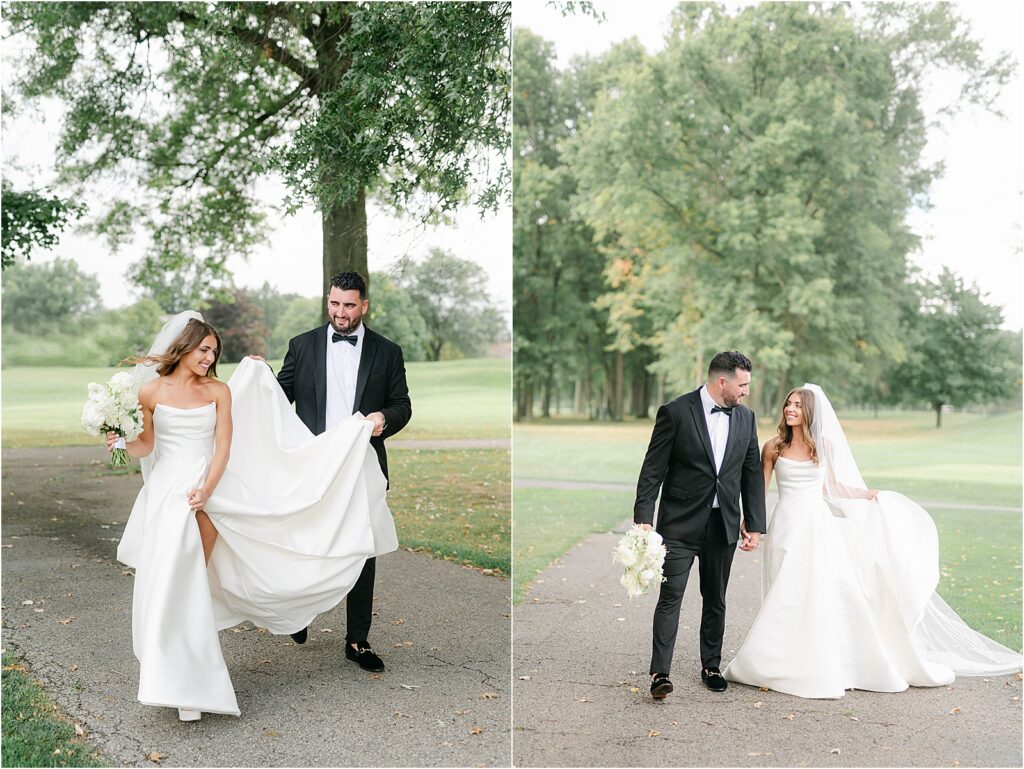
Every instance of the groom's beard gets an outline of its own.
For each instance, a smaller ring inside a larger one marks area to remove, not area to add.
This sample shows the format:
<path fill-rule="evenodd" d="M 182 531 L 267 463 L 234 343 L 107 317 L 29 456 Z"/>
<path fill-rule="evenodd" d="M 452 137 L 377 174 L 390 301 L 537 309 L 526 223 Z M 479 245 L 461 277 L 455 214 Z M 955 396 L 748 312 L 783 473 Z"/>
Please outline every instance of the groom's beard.
<path fill-rule="evenodd" d="M 344 326 L 334 319 L 331 319 L 332 328 L 339 333 L 348 334 L 354 333 L 358 329 L 361 324 L 361 317 L 351 321 L 344 319 L 338 319 L 344 322 Z"/>

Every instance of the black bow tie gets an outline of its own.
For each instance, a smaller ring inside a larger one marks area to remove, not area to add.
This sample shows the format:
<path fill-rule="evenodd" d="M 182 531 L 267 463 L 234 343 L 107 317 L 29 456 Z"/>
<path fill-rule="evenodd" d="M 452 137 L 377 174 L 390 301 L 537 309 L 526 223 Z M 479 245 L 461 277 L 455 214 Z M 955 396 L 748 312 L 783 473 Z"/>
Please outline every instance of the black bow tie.
<path fill-rule="evenodd" d="M 332 335 L 332 342 L 337 343 L 335 342 L 343 341 L 347 342 L 353 346 L 356 346 L 358 341 L 358 336 L 354 334 L 350 335 L 345 335 L 334 332 Z"/>
<path fill-rule="evenodd" d="M 712 414 L 719 412 L 723 413 L 727 416 L 731 416 L 734 407 L 723 407 L 716 405 L 714 405 L 711 411 Z"/>

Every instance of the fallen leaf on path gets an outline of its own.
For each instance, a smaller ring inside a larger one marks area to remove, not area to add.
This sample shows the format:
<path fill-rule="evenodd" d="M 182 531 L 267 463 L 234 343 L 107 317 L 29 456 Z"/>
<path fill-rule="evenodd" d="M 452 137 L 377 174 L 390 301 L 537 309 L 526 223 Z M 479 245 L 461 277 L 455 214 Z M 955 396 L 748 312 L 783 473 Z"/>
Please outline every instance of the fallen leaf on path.
<path fill-rule="evenodd" d="M 75 722 L 74 728 L 76 737 L 86 737 L 86 732 L 83 727 L 79 724 Z"/>
<path fill-rule="evenodd" d="M 1024 674 L 1020 673 L 1017 673 L 1015 677 L 1016 677 L 1017 680 L 1024 680 Z"/>
<path fill-rule="evenodd" d="M 456 715 L 457 715 L 461 716 L 466 715 L 470 712 L 469 709 L 461 709 L 456 711 Z"/>
<path fill-rule="evenodd" d="M 838 748 L 833 748 L 830 750 L 830 754 L 835 755 L 840 755 L 842 751 Z"/>
<path fill-rule="evenodd" d="M 269 659 L 262 659 L 258 661 L 262 664 L 267 665 L 272 664 L 272 661 Z"/>
<path fill-rule="evenodd" d="M 482 698 L 488 700 L 498 699 L 500 697 L 500 693 L 489 691 L 481 695 Z"/>
<path fill-rule="evenodd" d="M 483 733 L 483 728 L 479 727 L 474 727 L 469 730 L 470 735 L 478 735 Z"/>
<path fill-rule="evenodd" d="M 575 702 L 580 703 L 590 703 L 592 700 L 588 697 L 581 697 L 579 698 L 575 698 Z"/>
<path fill-rule="evenodd" d="M 19 663 L 14 663 L 14 664 L 3 666 L 2 669 L 4 671 L 16 670 L 24 672 L 28 672 L 26 668 L 23 664 Z"/>
<path fill-rule="evenodd" d="M 149 761 L 156 763 L 160 763 L 162 759 L 167 757 L 167 754 L 162 753 L 155 751 L 149 753 L 146 757 Z"/>
<path fill-rule="evenodd" d="M 770 752 L 748 752 L 747 755 L 749 757 L 765 757 L 774 755 Z"/>
<path fill-rule="evenodd" d="M 445 741 L 441 743 L 441 747 L 453 747 L 454 743 L 450 741 Z"/>
<path fill-rule="evenodd" d="M 858 721 L 861 720 L 857 717 L 855 717 L 851 716 L 850 719 L 852 721 Z"/>
<path fill-rule="evenodd" d="M 408 690 L 415 690 L 421 687 L 418 685 L 412 685 L 400 684 L 401 688 Z"/>
<path fill-rule="evenodd" d="M 396 625 L 401 625 L 405 623 L 405 619 L 396 619 L 391 622 L 391 624 Z"/>
<path fill-rule="evenodd" d="M 763 701 L 758 701 L 752 704 L 755 709 L 759 709 L 763 707 Z"/>
<path fill-rule="evenodd" d="M 633 693 L 638 693 L 640 692 L 640 688 L 638 687 L 631 687 L 630 690 Z"/>
<path fill-rule="evenodd" d="M 68 625 L 75 621 L 76 617 L 72 616 L 64 619 L 58 620 L 60 624 L 67 625 Z"/>
<path fill-rule="evenodd" d="M 325 633 L 334 633 L 333 629 L 329 628 L 321 628 L 318 632 Z"/>
<path fill-rule="evenodd" d="M 789 713 L 784 716 L 783 717 L 784 720 L 794 720 L 797 714 L 793 713 Z"/>
<path fill-rule="evenodd" d="M 34 601 L 32 600 L 26 600 L 21 602 L 22 607 L 23 606 L 29 606 L 34 605 Z"/>
<path fill-rule="evenodd" d="M 648 734 L 647 732 L 647 737 L 655 737 L 660 736 L 660 731 L 654 730 L 649 730 Z"/>
<path fill-rule="evenodd" d="M 36 608 L 32 610 L 35 612 L 33 613 L 44 613 L 45 611 L 45 609 L 41 608 Z"/>
<path fill-rule="evenodd" d="M 384 680 L 384 678 L 383 674 L 378 673 L 374 673 L 368 676 L 369 680 Z"/>
<path fill-rule="evenodd" d="M 532 677 L 528 675 L 524 675 L 519 677 L 519 680 L 526 681 L 532 680 Z"/>
<path fill-rule="evenodd" d="M 400 711 L 396 711 L 393 713 L 393 717 L 400 718 L 412 718 L 411 716 Z"/>
<path fill-rule="evenodd" d="M 80 668 L 79 667 L 76 663 L 75 665 L 71 665 L 69 669 L 71 671 L 76 671 Z"/>
<path fill-rule="evenodd" d="M 280 732 L 276 730 L 270 729 L 263 730 L 263 735 L 274 738 L 282 736 Z"/>
<path fill-rule="evenodd" d="M 959 707 L 955 707 L 949 711 L 950 716 L 951 715 L 956 715 L 961 713 L 961 708 Z"/>
<path fill-rule="evenodd" d="M 620 617 L 616 619 L 619 622 L 625 622 L 626 618 L 624 617 Z"/>

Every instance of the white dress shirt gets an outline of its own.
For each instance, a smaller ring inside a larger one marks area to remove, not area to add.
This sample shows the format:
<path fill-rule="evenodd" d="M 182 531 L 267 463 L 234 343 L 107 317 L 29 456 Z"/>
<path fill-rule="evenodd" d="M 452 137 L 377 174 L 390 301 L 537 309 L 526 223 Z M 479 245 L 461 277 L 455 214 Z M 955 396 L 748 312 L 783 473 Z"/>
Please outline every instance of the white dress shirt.
<path fill-rule="evenodd" d="M 727 442 L 731 417 L 721 412 L 712 413 L 712 408 L 718 405 L 708 393 L 706 384 L 700 389 L 700 394 L 714 458 L 716 475 L 719 471 L 723 461 Z M 712 507 L 719 507 L 717 492 L 712 503 Z"/>
<path fill-rule="evenodd" d="M 355 400 L 357 377 L 365 333 L 365 328 L 361 323 L 354 333 L 357 338 L 357 345 L 352 345 L 345 341 L 332 342 L 332 337 L 335 332 L 332 325 L 328 324 L 326 329 L 327 337 L 326 364 L 326 402 L 325 427 L 329 429 L 354 413 L 356 407 Z"/>

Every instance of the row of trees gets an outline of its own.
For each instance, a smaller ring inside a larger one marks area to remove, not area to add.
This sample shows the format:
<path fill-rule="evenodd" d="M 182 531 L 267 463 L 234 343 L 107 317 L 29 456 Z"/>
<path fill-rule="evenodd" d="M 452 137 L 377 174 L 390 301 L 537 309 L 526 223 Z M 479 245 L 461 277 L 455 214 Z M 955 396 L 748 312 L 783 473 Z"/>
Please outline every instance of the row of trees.
<path fill-rule="evenodd" d="M 755 408 L 773 410 L 789 386 L 809 380 L 827 383 L 840 399 L 861 402 L 897 401 L 934 407 L 1006 396 L 1020 385 L 1020 337 L 1000 332 L 1001 314 L 948 271 L 932 281 L 912 272 L 906 259 L 919 242 L 906 223 L 909 209 L 926 202 L 929 185 L 942 171 L 923 157 L 928 127 L 966 107 L 987 107 L 1013 70 L 1007 59 L 987 63 L 977 42 L 964 32 L 950 6 L 767 3 L 731 12 L 715 4 L 683 3 L 672 14 L 663 50 L 653 55 L 632 39 L 599 56 L 578 58 L 559 71 L 551 44 L 525 28 L 514 31 L 513 113 L 515 386 L 518 418 L 549 414 L 567 400 L 578 414 L 615 419 L 647 415 L 650 406 L 695 386 L 715 350 L 740 348 L 756 362 Z M 933 116 L 925 113 L 921 99 L 926 76 L 939 69 L 961 81 L 959 100 Z"/>
<path fill-rule="evenodd" d="M 2 291 L 3 365 L 113 365 L 128 356 L 144 353 L 168 314 L 189 306 L 163 304 L 151 295 L 125 308 L 103 309 L 97 278 L 81 271 L 75 262 L 59 259 L 45 264 L 13 264 L 4 270 Z M 486 356 L 494 343 L 507 340 L 507 323 L 486 290 L 486 274 L 477 264 L 435 249 L 421 262 L 409 262 L 399 274 L 373 273 L 369 324 L 402 346 L 407 361 Z M 323 322 L 324 298 L 281 293 L 267 283 L 255 290 L 235 288 L 206 299 L 197 305 L 222 335 L 224 360 L 233 362 L 250 353 L 282 358 L 290 338 Z"/>

